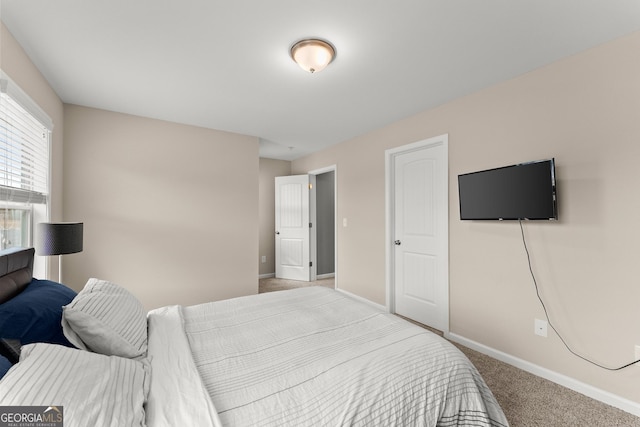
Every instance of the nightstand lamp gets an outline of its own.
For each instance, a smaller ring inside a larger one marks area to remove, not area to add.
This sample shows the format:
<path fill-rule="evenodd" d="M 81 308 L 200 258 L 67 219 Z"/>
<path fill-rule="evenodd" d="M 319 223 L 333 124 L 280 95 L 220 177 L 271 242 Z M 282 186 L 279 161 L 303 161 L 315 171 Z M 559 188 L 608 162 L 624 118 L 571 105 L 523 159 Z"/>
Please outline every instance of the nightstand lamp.
<path fill-rule="evenodd" d="M 65 222 L 61 223 L 40 223 L 37 225 L 36 242 L 36 254 L 46 256 L 57 255 L 59 263 L 59 282 L 62 282 L 62 260 L 61 255 L 81 252 L 83 249 L 83 223 L 79 222 Z"/>

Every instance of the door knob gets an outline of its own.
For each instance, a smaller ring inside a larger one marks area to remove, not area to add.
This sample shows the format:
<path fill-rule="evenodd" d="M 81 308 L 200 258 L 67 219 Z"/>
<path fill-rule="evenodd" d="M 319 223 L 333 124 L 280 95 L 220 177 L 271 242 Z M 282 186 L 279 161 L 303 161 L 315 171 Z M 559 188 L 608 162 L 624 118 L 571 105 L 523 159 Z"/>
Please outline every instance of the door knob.
<path fill-rule="evenodd" d="M 395 239 L 394 244 L 399 246 L 400 244 L 401 246 L 401 242 L 400 240 L 396 240 Z"/>
<path fill-rule="evenodd" d="M 278 231 L 276 231 L 275 234 L 278 235 L 281 233 Z"/>

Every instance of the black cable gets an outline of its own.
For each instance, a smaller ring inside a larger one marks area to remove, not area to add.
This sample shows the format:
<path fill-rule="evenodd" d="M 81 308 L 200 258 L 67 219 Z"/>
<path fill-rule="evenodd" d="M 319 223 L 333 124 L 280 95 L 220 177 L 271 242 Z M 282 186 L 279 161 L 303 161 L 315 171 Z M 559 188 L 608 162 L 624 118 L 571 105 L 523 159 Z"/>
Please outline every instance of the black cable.
<path fill-rule="evenodd" d="M 552 323 L 549 316 L 547 309 L 540 294 L 538 284 L 532 268 L 530 256 L 525 237 L 521 218 L 519 222 L 524 247 L 526 254 L 530 273 L 534 283 L 537 297 L 541 304 L 545 314 L 546 319 L 549 325 L 559 338 L 570 353 L 589 363 L 606 370 L 613 371 L 621 370 L 640 362 L 640 360 L 636 360 L 625 365 L 615 368 L 606 367 L 591 360 L 575 352 L 567 343 Z"/>

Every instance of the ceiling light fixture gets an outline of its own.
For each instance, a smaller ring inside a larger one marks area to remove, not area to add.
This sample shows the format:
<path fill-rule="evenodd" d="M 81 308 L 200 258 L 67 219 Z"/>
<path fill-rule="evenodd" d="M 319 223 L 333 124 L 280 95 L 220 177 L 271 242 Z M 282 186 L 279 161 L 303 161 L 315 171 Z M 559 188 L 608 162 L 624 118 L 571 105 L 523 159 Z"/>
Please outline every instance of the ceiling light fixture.
<path fill-rule="evenodd" d="M 328 64 L 332 62 L 336 54 L 335 48 L 328 42 L 320 39 L 305 39 L 297 42 L 291 47 L 290 54 L 293 60 L 304 70 L 310 73 L 322 71 Z"/>

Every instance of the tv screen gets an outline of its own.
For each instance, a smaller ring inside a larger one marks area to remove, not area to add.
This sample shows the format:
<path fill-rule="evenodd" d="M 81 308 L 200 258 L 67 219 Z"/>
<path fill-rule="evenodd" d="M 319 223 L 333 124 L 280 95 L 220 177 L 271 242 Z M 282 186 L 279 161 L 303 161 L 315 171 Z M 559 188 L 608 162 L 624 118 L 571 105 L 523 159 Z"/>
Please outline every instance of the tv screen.
<path fill-rule="evenodd" d="M 461 220 L 516 220 L 520 219 L 539 220 L 558 220 L 557 209 L 554 159 L 550 159 L 520 164 L 459 175 L 458 179 Z"/>

